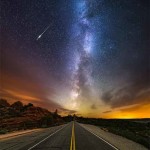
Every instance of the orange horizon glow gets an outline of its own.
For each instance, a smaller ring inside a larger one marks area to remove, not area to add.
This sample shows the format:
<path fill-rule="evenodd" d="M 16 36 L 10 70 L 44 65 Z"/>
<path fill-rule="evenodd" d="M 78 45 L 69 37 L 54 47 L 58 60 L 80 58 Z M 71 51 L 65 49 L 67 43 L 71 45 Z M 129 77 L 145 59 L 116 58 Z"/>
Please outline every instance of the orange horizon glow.
<path fill-rule="evenodd" d="M 138 105 L 130 108 L 126 108 L 121 110 L 122 109 L 118 110 L 115 110 L 109 113 L 104 115 L 103 117 L 105 118 L 112 119 L 110 118 L 123 119 L 129 119 L 144 118 L 150 118 L 150 112 L 149 114 L 150 104 L 140 104 L 142 105 Z"/>
<path fill-rule="evenodd" d="M 37 98 L 31 95 L 25 95 L 22 91 L 22 93 L 9 90 L 4 90 L 2 91 L 9 95 L 7 95 L 3 97 L 0 97 L 6 99 L 11 104 L 18 100 L 25 104 L 29 103 L 33 103 L 35 106 L 42 107 L 49 110 L 49 111 L 53 111 L 56 109 L 58 109 L 59 114 L 62 116 L 64 116 L 76 114 L 77 116 L 81 116 L 91 118 L 95 118 L 114 119 L 129 119 L 146 118 L 150 118 L 150 112 L 149 114 L 150 104 L 148 103 L 144 103 L 144 101 L 143 99 L 143 103 L 138 104 L 136 105 L 123 107 L 121 108 L 114 109 L 106 113 L 98 112 L 101 110 L 102 106 L 99 106 L 97 109 L 93 110 L 92 110 L 88 108 L 88 104 L 81 105 L 77 112 L 72 112 L 75 110 L 70 110 L 67 106 L 65 109 L 62 105 L 62 108 L 57 105 L 54 105 L 50 104 L 47 102 Z M 103 109 L 105 109 L 104 107 Z"/>

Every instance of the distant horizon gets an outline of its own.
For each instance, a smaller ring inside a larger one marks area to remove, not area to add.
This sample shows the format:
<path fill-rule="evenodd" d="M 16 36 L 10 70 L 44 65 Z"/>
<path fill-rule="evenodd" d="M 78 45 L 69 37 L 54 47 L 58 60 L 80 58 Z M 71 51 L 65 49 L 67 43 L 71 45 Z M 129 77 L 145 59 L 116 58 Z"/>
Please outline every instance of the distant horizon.
<path fill-rule="evenodd" d="M 31 103 L 34 105 L 32 106 L 38 107 L 42 107 L 40 108 L 46 109 L 50 112 L 55 112 L 56 110 L 57 109 L 59 115 L 61 115 L 61 117 L 73 116 L 74 115 L 78 117 L 81 117 L 89 119 L 126 119 L 124 120 L 129 119 L 136 119 L 134 120 L 139 119 L 150 119 L 150 117 L 144 118 L 125 118 L 127 117 L 123 118 L 124 117 L 120 118 L 108 118 L 98 117 L 100 118 L 95 117 L 91 117 L 79 115 L 74 113 L 70 114 L 69 113 L 64 115 L 64 114 L 59 112 L 62 112 L 58 110 L 60 109 L 55 108 L 53 110 L 49 110 L 48 108 L 36 105 L 37 104 Z M 30 103 L 29 101 L 29 103 L 25 103 L 20 100 L 14 100 L 13 102 L 8 100 L 9 99 L 4 98 L 0 98 L 0 99 L 4 99 L 5 100 L 11 105 L 14 103 L 19 101 L 23 103 L 23 105 L 26 105 Z"/>

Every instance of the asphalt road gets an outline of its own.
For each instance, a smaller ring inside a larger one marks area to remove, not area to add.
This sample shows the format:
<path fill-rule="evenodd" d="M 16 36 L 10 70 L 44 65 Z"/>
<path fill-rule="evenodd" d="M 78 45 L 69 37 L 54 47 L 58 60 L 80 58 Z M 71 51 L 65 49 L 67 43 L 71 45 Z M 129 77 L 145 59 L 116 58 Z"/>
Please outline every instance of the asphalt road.
<path fill-rule="evenodd" d="M 82 127 L 77 123 L 75 123 L 75 134 L 76 150 L 117 150 L 105 142 L 100 139 L 96 136 L 91 133 Z"/>
<path fill-rule="evenodd" d="M 11 139 L 8 141 L 7 141 L 0 143 L 0 150 L 14 150 L 12 149 L 19 150 L 116 150 L 112 146 L 102 140 L 85 129 L 77 123 L 72 122 L 60 127 L 54 130 L 49 133 L 49 131 L 47 131 L 47 136 L 46 133 L 44 135 L 37 139 L 32 141 L 33 136 L 37 136 L 36 135 L 30 134 L 27 136 L 26 136 L 26 140 L 23 140 L 24 137 L 25 139 L 25 136 L 20 136 L 19 138 Z M 10 144 L 12 140 L 13 140 L 13 143 L 15 143 L 15 147 Z M 19 143 L 19 140 L 23 141 Z M 3 146 L 4 147 L 1 147 L 1 143 Z M 25 143 L 28 141 L 28 144 Z M 6 147 L 5 144 L 8 144 Z M 22 144 L 23 146 L 20 145 Z"/>

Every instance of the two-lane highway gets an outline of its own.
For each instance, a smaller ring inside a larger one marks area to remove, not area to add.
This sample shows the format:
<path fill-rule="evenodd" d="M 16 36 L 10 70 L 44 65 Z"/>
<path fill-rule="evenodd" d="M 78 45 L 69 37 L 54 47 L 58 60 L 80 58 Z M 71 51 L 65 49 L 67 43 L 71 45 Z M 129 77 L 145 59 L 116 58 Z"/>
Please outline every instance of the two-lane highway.
<path fill-rule="evenodd" d="M 18 145 L 18 149 L 16 145 L 15 150 L 115 150 L 117 149 L 102 140 L 82 127 L 79 123 L 75 122 L 71 122 L 66 125 L 59 128 L 53 132 L 49 134 L 48 134 L 40 139 L 33 141 L 35 142 L 30 142 L 30 144 L 26 144 L 27 145 L 21 147 L 20 143 L 21 144 L 25 144 L 25 142 L 23 142 L 23 139 Z M 6 149 L 4 145 L 2 149 L 0 150 L 12 150 L 12 145 L 10 148 L 8 145 Z M 32 136 L 32 133 L 29 137 L 28 135 L 28 140 L 30 140 Z M 5 142 L 6 144 L 12 141 L 11 140 L 11 139 Z M 19 138 L 17 138 L 12 140 L 16 142 L 17 145 L 17 139 Z M 21 135 L 20 140 L 24 138 L 24 136 L 22 136 Z M 1 143 L 0 146 L 1 148 Z"/>
<path fill-rule="evenodd" d="M 26 147 L 25 146 L 22 150 L 60 150 L 114 150 L 114 148 L 109 145 L 85 129 L 77 123 L 72 122 L 67 125 L 62 129 L 53 135 L 44 139 L 44 141 L 42 141 L 42 140 L 34 145 Z"/>

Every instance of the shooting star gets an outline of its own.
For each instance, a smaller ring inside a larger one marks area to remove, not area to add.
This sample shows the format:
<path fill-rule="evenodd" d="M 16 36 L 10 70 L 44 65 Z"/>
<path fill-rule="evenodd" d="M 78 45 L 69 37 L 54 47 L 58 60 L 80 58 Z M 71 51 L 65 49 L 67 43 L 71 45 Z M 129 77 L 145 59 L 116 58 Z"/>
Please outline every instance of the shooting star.
<path fill-rule="evenodd" d="M 51 24 L 49 25 L 48 25 L 44 31 L 38 36 L 36 40 L 39 40 L 42 36 L 49 28 Z"/>

